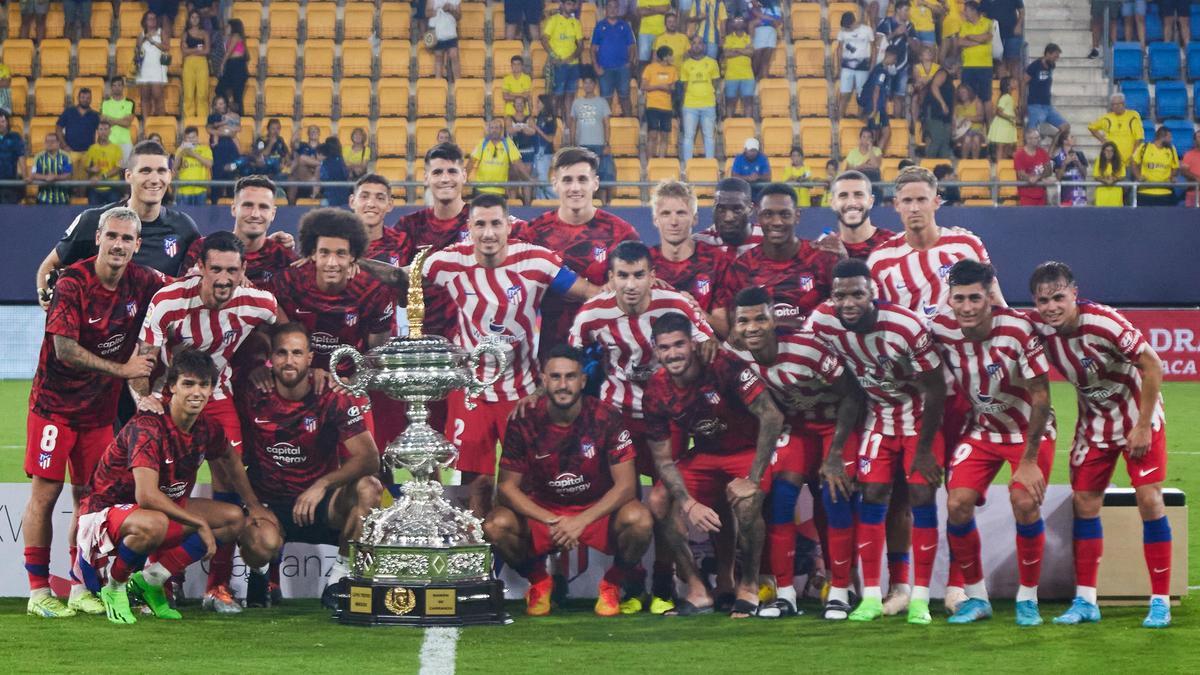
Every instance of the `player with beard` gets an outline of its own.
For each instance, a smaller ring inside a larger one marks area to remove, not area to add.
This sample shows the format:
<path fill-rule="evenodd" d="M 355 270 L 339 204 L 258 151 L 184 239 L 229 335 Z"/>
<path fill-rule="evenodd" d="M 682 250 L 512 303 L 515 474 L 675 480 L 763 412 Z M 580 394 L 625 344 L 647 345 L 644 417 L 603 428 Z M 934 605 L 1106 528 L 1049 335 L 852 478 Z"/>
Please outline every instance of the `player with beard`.
<path fill-rule="evenodd" d="M 246 278 L 257 287 L 268 288 L 271 278 L 287 269 L 298 257 L 292 249 L 294 242 L 290 234 L 283 232 L 267 235 L 276 215 L 275 197 L 276 187 L 273 181 L 265 176 L 253 175 L 241 178 L 236 182 L 233 203 L 230 209 L 234 219 L 233 233 L 242 243 L 245 251 L 246 269 Z M 204 240 L 202 236 L 188 248 L 182 266 L 183 271 L 191 270 L 199 259 Z"/>
<path fill-rule="evenodd" d="M 150 375 L 154 359 L 135 353 L 138 332 L 153 294 L 167 282 L 163 274 L 131 262 L 140 244 L 140 221 L 133 210 L 117 206 L 102 214 L 96 236 L 99 254 L 71 265 L 59 276 L 46 320 L 45 334 L 31 391 L 27 428 L 25 471 L 31 479 L 31 494 L 22 519 L 25 563 L 31 587 L 27 613 L 46 618 L 67 617 L 78 613 L 103 614 L 103 604 L 75 578 L 66 606 L 51 594 L 49 575 L 52 515 L 63 486 L 66 469 L 70 467 L 74 508 L 69 532 L 70 560 L 74 560 L 79 501 L 105 448 L 112 441 L 119 394 L 126 379 Z"/>
<path fill-rule="evenodd" d="M 82 502 L 77 541 L 80 551 L 74 570 L 93 592 L 99 592 L 110 622 L 121 624 L 136 623 L 129 604 L 130 593 L 144 602 L 158 618 L 179 620 L 182 615 L 169 605 L 162 584 L 194 562 L 212 556 L 218 544 L 239 543 L 246 565 L 263 565 L 278 552 L 278 539 L 264 527 L 270 515 L 253 492 L 237 452 L 232 450 L 218 420 L 203 413 L 221 375 L 212 357 L 198 350 L 187 347 L 174 355 L 164 381 L 169 398 L 165 411 L 138 413 L 107 447 L 92 478 L 89 492 Z M 235 505 L 210 499 L 188 497 L 195 486 L 198 468 L 206 459 L 214 475 L 223 475 L 246 505 L 245 512 Z M 106 584 L 101 587 L 109 559 Z"/>
<path fill-rule="evenodd" d="M 764 236 L 762 243 L 732 261 L 717 294 L 717 305 L 713 312 L 714 328 L 722 335 L 728 334 L 730 309 L 737 292 L 746 287 L 757 286 L 770 289 L 775 305 L 776 325 L 783 330 L 799 330 L 812 310 L 829 297 L 831 279 L 830 272 L 838 260 L 834 254 L 816 248 L 810 241 L 798 238 L 795 229 L 800 217 L 794 188 L 782 183 L 773 183 L 763 188 L 757 211 Z"/>
<path fill-rule="evenodd" d="M 829 344 L 856 377 L 867 396 L 867 416 L 860 448 L 857 480 L 862 493 L 856 532 L 864 589 L 861 604 L 848 618 L 854 621 L 873 621 L 884 614 L 880 584 L 886 518 L 892 485 L 898 473 L 906 476 L 913 513 L 914 581 L 908 608 L 908 622 L 929 625 L 929 582 L 938 545 L 935 493 L 941 480 L 944 454 L 940 429 L 946 388 L 941 362 L 922 317 L 903 307 L 877 299 L 868 267 L 862 260 L 846 259 L 835 266 L 832 299 L 813 312 L 809 325 L 816 336 Z M 826 463 L 823 477 L 832 484 L 846 484 L 841 464 Z"/>
<path fill-rule="evenodd" d="M 624 220 L 594 206 L 594 196 L 599 187 L 599 158 L 592 151 L 579 147 L 563 147 L 555 154 L 551 167 L 552 185 L 561 203 L 557 209 L 547 212 L 524 225 L 513 226 L 512 237 L 558 252 L 568 269 L 595 285 L 604 285 L 609 252 L 622 241 L 639 239 L 635 229 Z M 540 348 L 543 354 L 551 347 L 566 340 L 580 307 L 578 303 L 563 297 L 552 297 L 547 299 L 542 309 L 541 331 L 543 337 Z"/>
<path fill-rule="evenodd" d="M 759 224 L 750 222 L 755 216 L 755 207 L 750 184 L 743 179 L 731 177 L 719 182 L 714 193 L 713 224 L 703 230 L 692 235 L 697 242 L 719 247 L 732 258 L 742 255 L 762 242 L 763 232 Z"/>
<path fill-rule="evenodd" d="M 1044 525 L 1040 512 L 1054 456 L 1055 430 L 1049 392 L 1049 366 L 1039 334 L 1024 313 L 991 304 L 991 287 L 995 279 L 991 265 L 965 259 L 953 265 L 948 276 L 950 313 L 939 313 L 930 324 L 938 352 L 972 404 L 971 422 L 959 445 L 953 451 L 947 484 L 947 539 L 964 579 L 967 598 L 948 621 L 956 625 L 991 618 L 992 611 L 983 577 L 980 537 L 973 520 L 976 506 L 983 503 L 988 487 L 1004 464 L 1011 466 L 1010 501 L 1016 525 L 1016 551 L 1019 579 L 1015 610 L 1017 626 L 1041 625 L 1037 594 L 1045 543 Z"/>
<path fill-rule="evenodd" d="M 696 241 L 691 237 L 691 231 L 696 219 L 697 200 L 690 186 L 678 181 L 665 181 L 655 187 L 651 196 L 654 223 L 660 234 L 660 243 L 650 249 L 656 279 L 691 297 L 708 317 L 713 308 L 716 291 L 728 265 L 727 255 L 718 247 Z"/>
<path fill-rule="evenodd" d="M 819 247 L 834 253 L 840 258 L 848 257 L 865 260 L 873 250 L 896 235 L 895 232 L 876 227 L 871 221 L 870 212 L 874 204 L 874 195 L 870 178 L 858 171 L 851 170 L 839 174 L 830 185 L 830 208 L 838 218 L 838 230 L 821 237 L 814 243 Z"/>
<path fill-rule="evenodd" d="M 1162 362 L 1139 330 L 1115 309 L 1080 299 L 1072 270 L 1062 262 L 1045 262 L 1034 271 L 1029 284 L 1037 312 L 1029 316 L 1044 338 L 1048 359 L 1077 390 L 1079 415 L 1071 451 L 1071 478 L 1073 494 L 1076 596 L 1071 607 L 1053 621 L 1058 625 L 1100 621 L 1100 612 L 1096 602 L 1096 581 L 1103 548 L 1103 532 L 1099 515 L 1103 497 L 1120 457 L 1124 458 L 1143 524 L 1143 550 L 1151 585 L 1150 609 L 1142 625 L 1150 629 L 1171 625 L 1169 590 L 1172 561 L 1172 531 L 1164 510 L 1162 486 L 1167 470 L 1165 420 L 1161 395 Z"/>
<path fill-rule="evenodd" d="M 462 390 L 449 394 L 446 436 L 461 450 L 456 467 L 462 474 L 462 484 L 468 487 L 468 504 L 480 518 L 490 512 L 494 482 L 497 442 L 503 442 L 509 414 L 517 404 L 535 390 L 537 378 L 537 314 L 548 293 L 566 295 L 581 302 L 600 290 L 568 268 L 555 252 L 533 244 L 510 240 L 511 226 L 504 197 L 484 193 L 472 200 L 470 220 L 471 240 L 433 253 L 425 260 L 424 277 L 425 285 L 444 288 L 458 310 L 458 326 L 452 341 L 470 352 L 486 338 L 500 340 L 509 354 L 509 362 L 497 381 L 469 401 Z M 477 369 L 486 380 L 497 367 L 488 360 Z"/>
<path fill-rule="evenodd" d="M 764 534 L 762 485 L 769 482 L 766 472 L 783 424 L 783 415 L 772 401 L 763 383 L 746 364 L 727 352 L 719 352 L 711 364 L 703 362 L 693 340 L 694 327 L 688 316 L 674 312 L 662 315 L 654 324 L 651 335 L 657 360 L 663 365 L 646 385 L 644 414 L 648 439 L 661 482 L 654 486 L 650 500 L 655 516 L 657 538 L 665 539 L 688 590 L 673 612 L 679 616 L 711 612 L 714 604 L 684 536 L 688 525 L 713 535 L 736 530 L 739 571 L 731 617 L 742 618 L 758 614 L 758 578 Z M 732 586 L 733 560 L 719 561 L 718 590 Z M 732 512 L 733 518 L 723 523 L 716 509 Z M 683 435 L 679 447 L 671 448 L 676 435 Z"/>
<path fill-rule="evenodd" d="M 819 486 L 828 533 L 822 541 L 830 569 L 830 591 L 822 617 L 831 620 L 845 619 L 849 613 L 849 591 L 854 550 L 853 515 L 849 482 L 853 477 L 859 434 L 859 420 L 863 405 L 861 391 L 834 351 L 810 332 L 777 333 L 770 295 L 760 287 L 749 287 L 735 296 L 735 313 L 731 336 L 738 346 L 729 350 L 763 381 L 786 417 L 773 462 L 767 530 L 768 571 L 776 577 L 776 600 L 773 607 L 759 610 L 781 615 L 794 614 L 798 603 L 792 581 L 794 574 L 795 536 L 794 516 L 801 487 L 806 481 L 815 494 L 819 475 L 827 479 Z"/>
<path fill-rule="evenodd" d="M 529 581 L 526 612 L 533 617 L 550 614 L 552 581 L 542 557 L 556 550 L 569 551 L 585 545 L 615 558 L 600 582 L 594 612 L 602 617 L 618 615 L 621 587 L 648 547 L 654 522 L 647 508 L 636 499 L 637 481 L 631 436 L 621 423 L 621 416 L 593 397 L 584 397 L 583 353 L 561 344 L 550 350 L 541 372 L 541 386 L 547 393 L 522 417 L 509 421 L 503 444 L 498 491 L 501 504 L 488 513 L 483 530 L 501 558 Z"/>
<path fill-rule="evenodd" d="M 346 564 L 349 542 L 361 535 L 362 517 L 379 505 L 383 487 L 377 477 L 380 466 L 379 453 L 365 423 L 364 412 L 353 397 L 327 387 L 317 392 L 310 370 L 313 354 L 305 327 L 298 323 L 288 323 L 274 330 L 270 360 L 274 383 L 266 392 L 245 378 L 234 383 L 235 402 L 243 422 L 244 456 L 251 487 L 271 512 L 264 526 L 280 543 L 291 541 L 338 546 L 338 557 L 321 598 L 324 605 L 330 609 L 343 578 L 350 574 Z M 269 582 L 261 569 L 251 569 L 247 587 L 247 606 L 270 606 Z M 339 456 L 339 444 L 347 450 L 344 461 Z"/>
<path fill-rule="evenodd" d="M 246 267 L 242 242 L 232 232 L 217 232 L 205 238 L 197 265 L 200 274 L 186 277 L 164 287 L 154 295 L 141 331 L 139 354 L 153 355 L 169 367 L 176 352 L 185 347 L 193 347 L 211 356 L 216 364 L 219 374 L 205 413 L 220 424 L 235 453 L 241 453 L 241 426 L 231 398 L 232 359 L 244 342 L 248 350 L 240 358 L 262 364 L 270 345 L 263 328 L 276 322 L 279 311 L 277 300 L 270 292 L 244 285 Z M 242 609 L 228 592 L 228 583 L 233 553 L 231 544 L 220 552 L 211 569 L 204 605 L 221 613 L 238 613 Z M 130 379 L 130 390 L 139 409 L 162 413 L 165 380 L 156 381 L 152 394 L 149 378 Z M 238 495 L 230 491 L 221 475 L 213 475 L 214 500 L 237 503 Z"/>

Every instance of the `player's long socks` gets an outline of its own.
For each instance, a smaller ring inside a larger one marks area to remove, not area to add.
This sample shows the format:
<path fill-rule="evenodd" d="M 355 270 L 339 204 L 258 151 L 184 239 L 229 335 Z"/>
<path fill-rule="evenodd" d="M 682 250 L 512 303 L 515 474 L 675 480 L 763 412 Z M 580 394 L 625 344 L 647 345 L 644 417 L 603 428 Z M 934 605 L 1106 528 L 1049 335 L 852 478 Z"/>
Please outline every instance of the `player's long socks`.
<path fill-rule="evenodd" d="M 148 555 L 131 550 L 123 541 L 118 544 L 117 553 L 109 571 L 110 583 L 115 584 L 125 584 L 133 572 L 143 567 Z"/>
<path fill-rule="evenodd" d="M 1016 523 L 1016 544 L 1018 560 L 1019 586 L 1017 597 L 1018 601 L 1030 600 L 1037 601 L 1037 587 L 1039 582 L 1045 543 L 1044 522 L 1040 517 L 1037 521 L 1029 524 Z"/>
<path fill-rule="evenodd" d="M 269 566 L 269 582 L 277 586 L 280 585 L 281 573 L 280 571 L 282 558 L 282 551 L 272 560 Z"/>
<path fill-rule="evenodd" d="M 1100 517 L 1082 518 L 1074 518 L 1073 529 L 1074 566 L 1076 577 L 1076 596 L 1094 604 L 1098 601 L 1096 589 L 1098 570 L 1103 552 L 1103 530 Z"/>
<path fill-rule="evenodd" d="M 672 561 L 664 559 L 655 559 L 653 563 L 651 579 L 651 592 L 656 597 L 666 599 L 670 599 L 674 597 L 675 586 L 674 577 L 674 565 Z M 644 570 L 641 575 L 644 579 Z"/>
<path fill-rule="evenodd" d="M 791 587 L 793 583 L 796 534 L 794 519 L 796 504 L 799 498 L 800 488 L 786 480 L 775 480 L 772 484 L 766 525 L 767 535 L 769 570 L 776 580 L 777 589 Z"/>
<path fill-rule="evenodd" d="M 968 597 L 987 599 L 986 589 L 982 581 L 983 577 L 981 562 L 981 549 L 979 533 L 976 528 L 976 521 L 972 518 L 964 524 L 947 523 L 947 538 L 955 561 L 963 574 L 964 588 Z"/>
<path fill-rule="evenodd" d="M 49 574 L 50 552 L 49 547 L 42 547 L 26 546 L 24 550 L 25 566 L 28 576 L 31 594 L 36 595 L 49 592 Z"/>
<path fill-rule="evenodd" d="M 232 573 L 232 562 L 235 550 L 236 544 L 232 543 L 218 544 L 217 549 L 210 561 L 210 570 L 208 576 L 206 589 L 210 590 L 219 586 L 229 586 Z M 213 492 L 214 501 L 240 505 L 241 501 L 238 495 L 234 492 Z"/>
<path fill-rule="evenodd" d="M 913 558 L 913 581 L 912 598 L 918 600 L 928 600 L 929 587 L 938 546 L 937 504 L 912 505 L 913 523 L 912 536 Z"/>
<path fill-rule="evenodd" d="M 161 586 L 173 575 L 181 572 L 194 562 L 202 559 L 206 551 L 206 547 L 198 533 L 192 533 L 184 538 L 180 544 L 159 554 L 156 560 L 146 565 L 143 571 L 144 578 L 152 585 Z"/>
<path fill-rule="evenodd" d="M 858 508 L 858 523 L 856 535 L 863 585 L 863 598 L 881 598 L 880 584 L 883 553 L 886 539 L 885 522 L 887 511 L 887 504 L 879 504 L 862 501 Z"/>
<path fill-rule="evenodd" d="M 908 551 L 896 552 L 888 551 L 886 555 L 889 578 L 889 587 L 895 587 L 901 585 L 909 586 L 910 580 L 910 555 Z"/>
<path fill-rule="evenodd" d="M 517 565 L 512 566 L 515 571 L 532 585 L 536 584 L 550 577 L 547 571 L 544 557 L 540 556 L 529 559 Z"/>
<path fill-rule="evenodd" d="M 1172 548 L 1172 537 L 1170 525 L 1166 516 L 1158 519 L 1149 521 L 1143 521 L 1143 544 L 1144 554 L 1150 576 L 1152 597 L 1160 597 L 1168 600 L 1170 580 Z"/>
<path fill-rule="evenodd" d="M 843 497 L 833 502 L 828 484 L 823 484 L 821 494 L 828 523 L 828 557 L 830 561 L 829 574 L 831 589 L 848 589 L 851 581 L 850 576 L 854 554 L 854 525 L 853 508 L 850 500 Z"/>

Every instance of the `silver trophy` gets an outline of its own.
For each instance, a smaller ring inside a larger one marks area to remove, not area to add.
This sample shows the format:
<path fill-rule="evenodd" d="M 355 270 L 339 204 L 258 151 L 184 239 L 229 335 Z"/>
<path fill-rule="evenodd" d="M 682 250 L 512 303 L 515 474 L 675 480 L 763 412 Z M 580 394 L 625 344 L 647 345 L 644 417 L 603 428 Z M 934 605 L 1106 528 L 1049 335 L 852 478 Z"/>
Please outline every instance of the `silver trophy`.
<path fill-rule="evenodd" d="M 441 337 L 422 334 L 424 311 L 421 270 L 429 249 L 425 249 L 414 259 L 409 276 L 408 305 L 409 337 L 393 339 L 363 355 L 351 347 L 340 347 L 330 355 L 331 373 L 347 358 L 356 365 L 356 374 L 345 386 L 360 397 L 372 389 L 407 403 L 409 425 L 403 433 L 387 445 L 382 458 L 387 469 L 406 468 L 414 478 L 402 485 L 402 496 L 387 509 L 375 509 L 364 518 L 361 540 L 351 543 L 349 589 L 336 614 L 339 621 L 350 624 L 457 625 L 509 622 L 503 608 L 503 584 L 492 574 L 492 550 L 484 540 L 481 520 L 445 500 L 438 470 L 452 465 L 459 453 L 453 444 L 428 424 L 428 402 L 442 400 L 452 391 L 465 388 L 468 400 L 496 382 L 507 366 L 508 357 L 501 341 L 486 337 L 471 353 Z M 474 374 L 486 354 L 496 363 L 493 376 L 481 382 Z"/>

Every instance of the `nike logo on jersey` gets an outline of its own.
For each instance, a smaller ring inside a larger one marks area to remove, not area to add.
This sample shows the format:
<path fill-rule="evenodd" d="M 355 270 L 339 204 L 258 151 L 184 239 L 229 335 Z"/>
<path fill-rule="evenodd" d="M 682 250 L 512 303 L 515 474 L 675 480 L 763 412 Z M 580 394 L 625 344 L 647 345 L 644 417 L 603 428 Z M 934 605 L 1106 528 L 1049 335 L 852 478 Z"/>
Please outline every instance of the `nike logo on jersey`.
<path fill-rule="evenodd" d="M 269 420 L 262 420 L 259 418 L 255 417 L 253 421 L 257 424 L 265 424 L 269 422 Z"/>
<path fill-rule="evenodd" d="M 89 324 L 94 324 L 101 321 L 104 317 L 100 317 L 98 318 L 89 318 L 88 321 Z"/>
<path fill-rule="evenodd" d="M 866 547 L 872 545 L 869 543 L 861 543 L 857 545 L 857 548 L 861 550 L 862 549 Z"/>
<path fill-rule="evenodd" d="M 242 445 L 242 441 L 233 442 L 235 441 L 230 441 L 230 445 L 235 448 L 241 445 Z"/>
<path fill-rule="evenodd" d="M 1158 469 L 1158 467 L 1151 467 L 1153 468 L 1146 469 L 1139 471 L 1139 477 L 1144 477 L 1152 473 Z"/>
<path fill-rule="evenodd" d="M 550 453 L 545 453 L 547 454 L 535 454 L 535 459 L 542 459 L 550 457 Z"/>
<path fill-rule="evenodd" d="M 839 566 L 844 565 L 849 563 L 850 562 L 847 558 L 847 560 L 836 561 L 832 561 L 834 566 Z"/>
<path fill-rule="evenodd" d="M 299 314 L 310 314 L 314 312 L 310 311 L 311 310 L 296 309 L 296 313 Z"/>
<path fill-rule="evenodd" d="M 164 462 L 166 464 L 173 464 L 174 460 L 169 458 L 167 459 L 165 459 Z"/>

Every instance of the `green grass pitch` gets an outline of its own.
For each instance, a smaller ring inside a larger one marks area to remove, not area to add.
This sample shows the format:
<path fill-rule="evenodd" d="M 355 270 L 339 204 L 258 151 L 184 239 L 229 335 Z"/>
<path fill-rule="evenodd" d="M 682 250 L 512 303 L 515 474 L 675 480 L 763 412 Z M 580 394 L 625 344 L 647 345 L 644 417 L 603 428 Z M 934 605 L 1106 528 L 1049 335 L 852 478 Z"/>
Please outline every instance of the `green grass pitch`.
<path fill-rule="evenodd" d="M 1089 666 L 1111 672 L 1200 672 L 1200 616 L 1194 598 L 1173 609 L 1174 627 L 1155 633 L 1140 628 L 1144 607 L 1105 608 L 1101 625 L 1018 629 L 1012 625 L 1012 603 L 997 603 L 996 618 L 978 626 L 952 627 L 940 621 L 929 627 L 909 627 L 899 617 L 867 625 L 830 625 L 808 616 L 782 621 L 750 620 L 735 622 L 719 615 L 676 620 L 646 616 L 597 619 L 586 602 L 575 602 L 544 619 L 524 618 L 520 602 L 509 606 L 516 622 L 508 626 L 463 629 L 457 647 L 456 670 L 463 673 L 562 673 L 567 671 L 648 673 L 943 672 L 1076 672 Z M 239 617 L 221 618 L 188 606 L 180 623 L 145 618 L 133 627 L 114 627 L 98 616 L 51 622 L 24 616 L 24 599 L 0 599 L 0 646 L 4 670 L 12 673 L 137 672 L 211 673 L 215 671 L 264 673 L 327 672 L 418 672 L 423 634 L 421 630 L 348 628 L 332 624 L 315 601 L 293 601 L 273 610 L 249 610 Z M 1167 407 L 1170 464 L 1168 484 L 1200 499 L 1200 384 L 1172 384 L 1163 388 Z M 0 382 L 0 407 L 13 416 L 0 418 L 0 481 L 25 481 L 21 467 L 28 382 Z M 1067 448 L 1076 410 L 1070 388 L 1056 383 L 1052 392 L 1059 416 L 1060 444 L 1052 482 L 1066 482 Z M 1200 550 L 1200 524 L 1193 523 L 1189 537 L 1193 561 Z M 1063 603 L 1045 602 L 1042 613 L 1047 619 L 1064 609 Z M 1200 571 L 1192 570 L 1189 582 L 1200 585 Z M 1118 469 L 1118 484 L 1127 480 Z"/>

